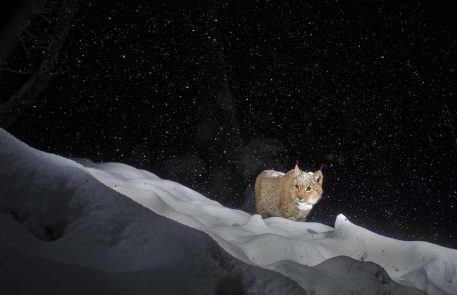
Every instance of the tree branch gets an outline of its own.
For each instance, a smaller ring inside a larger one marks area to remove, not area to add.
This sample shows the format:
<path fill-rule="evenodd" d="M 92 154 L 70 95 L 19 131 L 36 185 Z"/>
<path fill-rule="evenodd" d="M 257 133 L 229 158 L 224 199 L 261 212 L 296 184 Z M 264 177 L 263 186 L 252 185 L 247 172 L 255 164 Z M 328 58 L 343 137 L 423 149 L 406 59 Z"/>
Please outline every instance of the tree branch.
<path fill-rule="evenodd" d="M 47 48 L 42 61 L 27 81 L 23 84 L 21 88 L 4 103 L 0 107 L 0 125 L 4 128 L 8 128 L 26 108 L 36 103 L 41 92 L 48 87 L 51 75 L 59 60 L 59 55 L 65 41 L 65 39 L 71 26 L 72 20 L 76 14 L 78 9 L 78 0 L 64 0 L 62 6 L 60 14 L 59 12 L 57 23 L 55 27 L 54 34 Z"/>
<path fill-rule="evenodd" d="M 27 71 L 23 71 L 7 68 L 1 68 L 0 71 L 3 71 L 16 74 L 30 74 L 33 72 Z"/>

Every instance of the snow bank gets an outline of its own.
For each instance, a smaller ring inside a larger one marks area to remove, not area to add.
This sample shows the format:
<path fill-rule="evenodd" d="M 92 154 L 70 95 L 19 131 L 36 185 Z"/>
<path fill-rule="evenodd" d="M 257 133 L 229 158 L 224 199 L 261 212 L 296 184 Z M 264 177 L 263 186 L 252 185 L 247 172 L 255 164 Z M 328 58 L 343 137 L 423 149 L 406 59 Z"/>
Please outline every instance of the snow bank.
<path fill-rule="evenodd" d="M 280 218 L 263 219 L 259 216 L 227 208 L 177 183 L 161 179 L 149 172 L 118 163 L 92 164 L 86 161 L 83 166 L 73 161 L 38 151 L 28 147 L 0 129 L 0 232 L 0 260 L 0 277 L 8 278 L 2 286 L 23 291 L 36 286 L 47 293 L 57 293 L 68 285 L 74 294 L 104 289 L 106 294 L 138 292 L 152 292 L 166 294 L 212 294 L 220 285 L 236 286 L 238 282 L 248 293 L 279 294 L 311 293 L 320 294 L 424 294 L 419 289 L 431 294 L 457 294 L 457 251 L 428 243 L 398 241 L 375 234 L 351 223 L 342 215 L 338 216 L 334 228 L 317 223 L 294 222 Z"/>
<path fill-rule="evenodd" d="M 131 171 L 131 167 L 127 168 L 121 164 L 113 163 L 91 168 L 87 170 L 101 182 L 157 213 L 207 233 L 232 255 L 250 264 L 286 273 L 277 264 L 283 261 L 294 261 L 303 265 L 314 266 L 332 257 L 345 256 L 364 261 L 370 261 L 382 266 L 394 280 L 403 284 L 413 286 L 430 294 L 457 294 L 457 251 L 455 250 L 424 242 L 409 242 L 392 239 L 379 235 L 353 224 L 343 214 L 337 217 L 334 228 L 317 223 L 292 221 L 274 217 L 263 220 L 259 215 L 251 215 L 241 211 L 227 208 L 177 183 L 153 177 L 142 176 L 143 171 L 138 170 L 137 175 L 130 177 L 119 173 L 123 167 Z"/>
<path fill-rule="evenodd" d="M 232 294 L 240 294 L 240 289 L 249 294 L 306 294 L 301 287 L 292 280 L 278 273 L 249 265 L 230 256 L 212 239 L 202 232 L 183 225 L 156 214 L 105 186 L 88 174 L 83 167 L 73 161 L 34 150 L 19 142 L 0 129 L 0 294 L 220 294 L 221 290 L 232 290 Z M 130 178 L 140 176 L 155 179 L 151 173 L 137 171 L 127 166 L 117 165 L 118 171 L 110 165 L 113 174 L 119 173 Z"/>

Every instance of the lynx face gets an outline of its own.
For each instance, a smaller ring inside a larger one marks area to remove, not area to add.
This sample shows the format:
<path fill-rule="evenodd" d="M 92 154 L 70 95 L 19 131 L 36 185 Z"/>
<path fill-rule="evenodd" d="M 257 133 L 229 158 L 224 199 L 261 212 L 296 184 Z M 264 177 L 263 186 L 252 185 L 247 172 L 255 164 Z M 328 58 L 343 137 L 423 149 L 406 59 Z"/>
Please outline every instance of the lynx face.
<path fill-rule="evenodd" d="M 296 177 L 294 179 L 292 183 L 295 191 L 295 196 L 298 208 L 298 209 L 303 210 L 310 210 L 314 204 L 315 204 L 321 199 L 323 191 L 322 189 L 323 173 L 319 170 L 313 173 L 311 172 L 304 172 L 298 169 L 295 172 Z"/>

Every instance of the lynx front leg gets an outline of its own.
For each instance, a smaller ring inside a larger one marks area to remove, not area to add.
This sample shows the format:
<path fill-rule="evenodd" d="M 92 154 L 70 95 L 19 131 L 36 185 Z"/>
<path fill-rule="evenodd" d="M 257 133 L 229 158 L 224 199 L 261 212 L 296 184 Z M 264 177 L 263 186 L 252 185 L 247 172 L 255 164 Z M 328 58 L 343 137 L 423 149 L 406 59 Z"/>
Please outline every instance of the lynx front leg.
<path fill-rule="evenodd" d="M 288 204 L 283 202 L 280 206 L 280 212 L 282 217 L 293 220 L 297 220 L 298 213 L 297 210 Z"/>

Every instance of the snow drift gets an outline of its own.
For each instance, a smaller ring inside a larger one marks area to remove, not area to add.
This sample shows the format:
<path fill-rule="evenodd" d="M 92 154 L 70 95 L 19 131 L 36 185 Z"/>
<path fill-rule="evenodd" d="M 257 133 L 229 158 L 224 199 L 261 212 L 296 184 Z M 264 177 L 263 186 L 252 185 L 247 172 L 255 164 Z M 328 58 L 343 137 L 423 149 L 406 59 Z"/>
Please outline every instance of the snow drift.
<path fill-rule="evenodd" d="M 95 164 L 87 161 L 80 164 L 68 159 L 34 150 L 0 129 L 0 290 L 4 293 L 16 293 L 79 294 L 84 293 L 115 294 L 137 293 L 172 294 L 222 294 L 222 291 L 237 294 L 242 290 L 249 294 L 380 294 L 384 293 L 396 294 L 457 294 L 457 251 L 424 242 L 408 242 L 391 239 L 375 234 L 351 223 L 342 215 L 338 216 L 334 228 L 317 223 L 294 222 L 280 218 L 263 219 L 259 216 L 227 208 L 177 183 L 161 179 L 149 172 L 118 163 Z"/>

